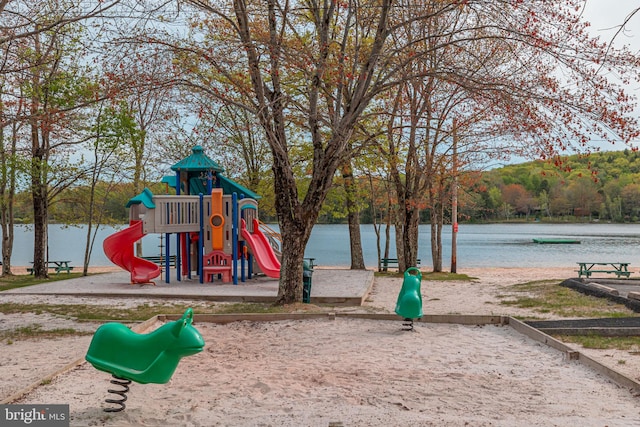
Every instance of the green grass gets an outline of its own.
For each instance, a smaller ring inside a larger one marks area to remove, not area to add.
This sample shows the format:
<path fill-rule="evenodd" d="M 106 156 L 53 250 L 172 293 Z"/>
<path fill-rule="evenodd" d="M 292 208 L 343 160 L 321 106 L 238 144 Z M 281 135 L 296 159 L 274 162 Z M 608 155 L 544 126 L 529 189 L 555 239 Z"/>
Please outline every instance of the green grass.
<path fill-rule="evenodd" d="M 508 293 L 500 296 L 502 305 L 531 309 L 536 312 L 543 314 L 553 314 L 557 316 L 568 318 L 627 317 L 631 317 L 639 315 L 626 307 L 603 298 L 585 295 L 569 288 L 559 286 L 560 280 L 542 280 L 517 284 L 508 288 Z"/>
<path fill-rule="evenodd" d="M 48 279 L 44 279 L 36 278 L 32 275 L 20 275 L 4 276 L 0 277 L 0 292 L 7 290 L 35 285 L 43 283 L 47 283 L 81 277 L 83 273 L 63 273 L 57 274 L 50 274 Z"/>
<path fill-rule="evenodd" d="M 597 349 L 614 349 L 631 351 L 640 349 L 640 337 L 618 337 L 602 336 L 594 334 L 587 335 L 554 335 L 554 337 L 564 342 L 580 344 L 583 348 Z"/>
<path fill-rule="evenodd" d="M 530 309 L 540 313 L 546 313 L 567 318 L 601 318 L 636 317 L 640 315 L 621 304 L 616 303 L 607 299 L 586 295 L 569 288 L 560 286 L 560 280 L 541 280 L 513 285 L 507 294 L 500 296 L 504 299 L 500 304 Z M 594 334 L 586 335 L 553 335 L 562 342 L 578 344 L 585 348 L 596 349 L 614 349 L 631 351 L 640 349 L 640 337 L 613 337 Z M 624 361 L 618 361 L 619 364 L 624 364 Z"/>
<path fill-rule="evenodd" d="M 30 312 L 37 314 L 46 313 L 72 318 L 79 321 L 124 321 L 133 322 L 144 321 L 156 315 L 163 314 L 182 314 L 187 308 L 192 307 L 195 313 L 219 314 L 232 313 L 277 313 L 293 311 L 293 306 L 275 306 L 271 304 L 249 303 L 243 303 L 227 304 L 223 303 L 202 305 L 167 304 L 157 305 L 142 304 L 132 308 L 121 308 L 110 306 L 79 304 L 33 304 L 1 303 L 0 312 L 6 314 Z"/>
<path fill-rule="evenodd" d="M 81 332 L 71 328 L 43 329 L 41 324 L 33 324 L 6 331 L 0 331 L 0 340 L 8 339 L 7 343 L 10 344 L 15 340 L 21 340 L 35 338 L 53 338 L 69 336 L 84 335 L 91 334 L 88 332 Z"/>
<path fill-rule="evenodd" d="M 145 304 L 136 307 L 120 309 L 116 307 L 94 305 L 52 304 L 25 304 L 5 303 L 0 305 L 0 312 L 8 315 L 27 312 L 38 314 L 46 313 L 70 318 L 76 321 L 92 321 L 99 322 L 116 321 L 126 323 L 133 323 L 147 320 L 159 314 L 182 314 L 187 308 L 192 307 L 195 313 L 221 314 L 234 313 L 276 313 L 289 312 L 300 309 L 313 310 L 318 308 L 307 304 L 295 304 L 288 306 L 275 306 L 271 304 L 243 303 L 230 304 L 222 303 L 203 306 L 189 306 L 181 304 L 165 304 L 152 306 Z M 45 330 L 38 323 L 0 332 L 0 340 L 10 345 L 17 341 L 32 339 L 45 339 L 69 336 L 89 335 L 93 332 L 78 331 L 72 328 L 65 328 Z"/>

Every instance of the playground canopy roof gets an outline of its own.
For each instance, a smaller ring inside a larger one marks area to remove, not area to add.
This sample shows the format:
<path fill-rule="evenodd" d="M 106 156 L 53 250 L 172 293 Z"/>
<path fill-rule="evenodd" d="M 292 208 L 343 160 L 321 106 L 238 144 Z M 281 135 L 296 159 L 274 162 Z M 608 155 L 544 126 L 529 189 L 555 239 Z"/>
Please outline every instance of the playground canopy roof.
<path fill-rule="evenodd" d="M 262 197 L 251 190 L 232 180 L 219 174 L 218 173 L 217 177 L 224 194 L 231 194 L 235 192 L 240 195 L 258 200 Z M 162 178 L 161 182 L 166 184 L 170 187 L 176 189 L 176 176 L 169 175 Z M 204 195 L 206 192 L 204 184 L 193 186 L 201 180 L 193 178 L 197 181 L 191 183 L 192 194 L 196 194 L 200 191 Z"/>
<path fill-rule="evenodd" d="M 244 194 L 244 196 L 257 200 L 262 197 L 247 188 L 236 182 L 224 176 L 218 175 L 220 182 L 220 186 L 223 190 L 223 194 L 230 194 L 234 192 L 238 194 Z"/>
<path fill-rule="evenodd" d="M 224 169 L 209 157 L 204 154 L 204 149 L 199 145 L 192 147 L 192 154 L 184 159 L 173 165 L 171 169 L 178 172 L 184 171 L 187 172 L 215 172 L 219 183 L 219 187 L 223 189 L 223 194 L 231 194 L 235 192 L 239 195 L 243 195 L 257 200 L 261 198 L 258 194 L 230 179 L 221 175 Z M 206 193 L 202 182 L 198 185 L 198 178 L 192 176 L 192 194 L 197 194 L 197 192 Z M 164 176 L 162 182 L 167 184 L 171 187 L 176 188 L 176 176 Z"/>
<path fill-rule="evenodd" d="M 153 202 L 153 195 L 151 191 L 146 187 L 141 193 L 134 197 L 130 199 L 126 206 L 128 208 L 133 205 L 142 203 L 146 208 L 151 209 L 155 209 L 155 205 Z"/>
<path fill-rule="evenodd" d="M 199 145 L 197 145 L 192 148 L 192 154 L 172 166 L 171 169 L 175 171 L 201 171 L 224 172 L 224 170 L 220 165 L 204 154 L 204 149 Z"/>

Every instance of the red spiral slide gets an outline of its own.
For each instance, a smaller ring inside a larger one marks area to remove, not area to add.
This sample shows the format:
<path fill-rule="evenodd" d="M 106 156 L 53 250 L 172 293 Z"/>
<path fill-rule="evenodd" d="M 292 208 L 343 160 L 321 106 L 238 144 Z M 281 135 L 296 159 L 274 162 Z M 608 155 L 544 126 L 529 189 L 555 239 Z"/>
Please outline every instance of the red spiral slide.
<path fill-rule="evenodd" d="M 147 283 L 153 283 L 151 280 L 161 275 L 161 271 L 160 266 L 150 261 L 134 256 L 134 243 L 144 236 L 143 229 L 143 222 L 140 220 L 130 222 L 130 226 L 113 234 L 105 239 L 103 243 L 103 249 L 106 256 L 115 264 L 131 273 L 131 284 L 136 283 L 140 284 Z"/>

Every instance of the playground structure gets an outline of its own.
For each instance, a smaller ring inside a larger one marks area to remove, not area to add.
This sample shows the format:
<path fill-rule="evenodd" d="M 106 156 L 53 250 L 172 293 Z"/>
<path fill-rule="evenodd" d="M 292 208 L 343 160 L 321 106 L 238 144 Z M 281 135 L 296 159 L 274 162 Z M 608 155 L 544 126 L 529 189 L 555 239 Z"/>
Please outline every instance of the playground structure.
<path fill-rule="evenodd" d="M 166 282 L 170 283 L 170 265 L 171 236 L 175 235 L 176 252 L 175 269 L 178 282 L 184 276 L 191 278 L 196 271 L 201 283 L 217 280 L 237 284 L 239 278 L 243 282 L 259 271 L 270 277 L 278 278 L 280 274 L 280 262 L 277 255 L 278 242 L 271 230 L 268 238 L 262 231 L 258 216 L 257 194 L 222 175 L 223 169 L 203 153 L 202 147 L 195 146 L 191 155 L 171 167 L 177 175 L 163 178 L 167 186 L 175 189 L 176 195 L 155 195 L 148 189 L 128 201 L 130 219 L 129 226 L 104 239 L 103 248 L 106 256 L 115 264 L 131 273 L 131 283 L 150 283 L 162 273 L 161 265 L 134 255 L 134 243 L 147 234 L 158 233 L 164 234 L 166 253 L 164 268 Z"/>

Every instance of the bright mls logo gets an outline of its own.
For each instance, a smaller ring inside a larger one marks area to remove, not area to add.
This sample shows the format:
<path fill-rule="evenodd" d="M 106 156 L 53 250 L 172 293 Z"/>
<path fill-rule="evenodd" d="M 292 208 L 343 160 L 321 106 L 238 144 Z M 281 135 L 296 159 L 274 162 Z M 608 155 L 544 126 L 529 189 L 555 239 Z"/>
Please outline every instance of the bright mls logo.
<path fill-rule="evenodd" d="M 54 427 L 69 427 L 69 405 L 0 405 L 0 426 L 6 427 L 17 426 Z"/>

